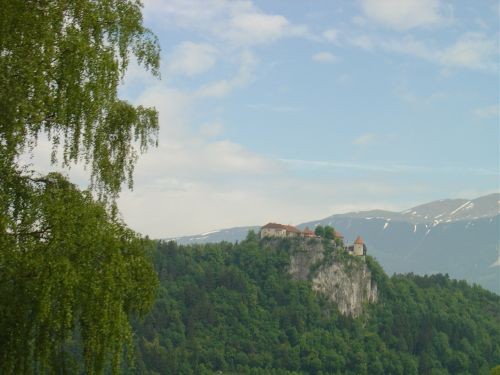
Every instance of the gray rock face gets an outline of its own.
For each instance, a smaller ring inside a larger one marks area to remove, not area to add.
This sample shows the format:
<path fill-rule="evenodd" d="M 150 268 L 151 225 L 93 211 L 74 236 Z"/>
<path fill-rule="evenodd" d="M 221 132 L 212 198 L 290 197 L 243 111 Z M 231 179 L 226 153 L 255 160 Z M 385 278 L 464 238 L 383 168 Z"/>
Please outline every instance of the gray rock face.
<path fill-rule="evenodd" d="M 368 303 L 373 303 L 377 301 L 378 297 L 377 284 L 372 280 L 371 273 L 363 258 L 355 258 L 346 254 L 342 257 L 326 256 L 323 244 L 318 240 L 299 240 L 294 242 L 291 253 L 289 272 L 295 280 L 310 280 L 314 290 L 324 294 L 331 300 L 337 303 L 339 310 L 342 314 L 357 317 L 363 312 L 364 306 Z"/>
<path fill-rule="evenodd" d="M 334 263 L 330 265 L 326 265 L 319 268 L 312 280 L 313 285 L 313 289 L 325 294 L 332 300 L 336 302 L 341 313 L 345 315 L 358 316 L 363 312 L 363 308 L 366 303 L 372 303 L 377 301 L 378 297 L 377 284 L 371 279 L 371 273 L 366 265 L 351 261 L 347 261 L 347 264 L 339 263 Z"/>
<path fill-rule="evenodd" d="M 350 243 L 358 234 L 362 234 L 368 249 L 368 254 L 374 256 L 382 266 L 387 274 L 412 272 L 421 275 L 425 274 L 446 273 L 453 279 L 464 279 L 471 283 L 476 283 L 500 295 L 500 243 L 499 239 L 500 215 L 490 218 L 480 218 L 472 220 L 462 220 L 429 224 L 416 224 L 383 218 L 370 217 L 362 218 L 355 218 L 339 215 L 316 223 L 323 225 L 331 225 L 342 233 Z M 308 223 L 308 227 L 313 228 L 315 224 Z"/>
<path fill-rule="evenodd" d="M 317 225 L 331 225 L 345 236 L 346 242 L 351 242 L 361 233 L 368 246 L 369 255 L 375 256 L 388 274 L 412 272 L 418 274 L 448 273 L 452 278 L 466 280 L 471 283 L 476 283 L 500 295 L 500 194 L 496 193 L 474 199 L 450 199 L 432 202 L 414 207 L 401 212 L 393 212 L 378 210 L 333 215 L 326 218 L 298 225 L 299 230 L 306 227 L 313 228 Z M 250 229 L 257 231 L 261 228 L 255 227 L 235 228 L 175 239 L 180 244 L 202 243 L 243 240 Z"/>
<path fill-rule="evenodd" d="M 324 259 L 324 249 L 321 241 L 313 239 L 314 240 L 297 240 L 294 244 L 290 261 L 289 272 L 295 280 L 308 280 L 309 278 L 311 266 L 320 262 Z"/>

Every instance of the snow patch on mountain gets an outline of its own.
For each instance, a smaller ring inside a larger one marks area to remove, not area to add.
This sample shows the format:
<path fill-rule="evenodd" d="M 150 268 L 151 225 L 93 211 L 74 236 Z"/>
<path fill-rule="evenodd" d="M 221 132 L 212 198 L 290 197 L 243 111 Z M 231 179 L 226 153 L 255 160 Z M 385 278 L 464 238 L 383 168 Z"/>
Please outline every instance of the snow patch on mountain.
<path fill-rule="evenodd" d="M 471 203 L 472 202 L 468 201 L 467 202 L 460 206 L 456 209 L 450 213 L 450 217 L 451 216 L 455 214 L 459 211 L 467 206 L 467 205 Z"/>

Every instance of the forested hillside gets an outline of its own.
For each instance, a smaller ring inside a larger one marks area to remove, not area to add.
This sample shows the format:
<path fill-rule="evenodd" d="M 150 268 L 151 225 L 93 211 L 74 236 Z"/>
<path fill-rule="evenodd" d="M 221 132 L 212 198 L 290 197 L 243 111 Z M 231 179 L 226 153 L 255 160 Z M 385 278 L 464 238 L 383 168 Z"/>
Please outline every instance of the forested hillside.
<path fill-rule="evenodd" d="M 370 249 L 370 254 L 375 255 L 387 274 L 412 272 L 418 274 L 448 273 L 452 278 L 464 279 L 471 283 L 475 283 L 500 295 L 498 233 L 500 215 L 499 194 L 495 193 L 470 200 L 464 199 L 451 199 L 426 203 L 400 212 L 377 210 L 354 212 L 343 214 L 335 214 L 322 219 L 299 224 L 298 229 L 313 228 L 319 225 L 331 225 L 343 234 L 347 241 L 353 241 L 361 232 Z M 243 240 L 250 229 L 259 231 L 260 227 L 240 227 L 220 230 L 197 235 L 174 238 L 176 242 L 183 244 L 213 243 L 223 241 L 235 242 Z"/>
<path fill-rule="evenodd" d="M 355 319 L 341 314 L 334 303 L 325 296 L 312 290 L 310 281 L 293 281 L 288 271 L 290 259 L 291 240 L 283 240 L 280 246 L 270 247 L 251 234 L 239 244 L 222 243 L 190 246 L 180 246 L 173 242 L 159 242 L 153 255 L 161 285 L 156 304 L 151 314 L 144 321 L 135 323 L 137 352 L 135 369 L 128 369 L 132 373 L 159 374 L 247 373 L 252 374 L 489 374 L 491 369 L 500 363 L 500 323 L 498 312 L 500 297 L 477 286 L 471 286 L 464 282 L 451 280 L 445 275 L 425 276 L 399 275 L 389 278 L 373 258 L 367 257 L 366 261 L 378 286 L 379 298 L 377 303 L 367 305 L 364 314 Z"/>

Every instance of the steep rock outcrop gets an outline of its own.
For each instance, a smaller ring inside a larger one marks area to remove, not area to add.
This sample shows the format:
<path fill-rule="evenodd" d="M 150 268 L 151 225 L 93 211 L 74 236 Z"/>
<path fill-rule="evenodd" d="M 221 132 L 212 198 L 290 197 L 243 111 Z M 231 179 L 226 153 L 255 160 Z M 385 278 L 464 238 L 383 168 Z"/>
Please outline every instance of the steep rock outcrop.
<path fill-rule="evenodd" d="M 312 239 L 305 240 L 303 239 L 298 239 L 294 241 L 293 240 L 290 252 L 290 261 L 289 272 L 295 280 L 308 280 L 309 278 L 310 272 L 313 265 L 321 264 L 324 259 L 324 247 L 320 240 Z"/>
<path fill-rule="evenodd" d="M 341 313 L 345 315 L 358 316 L 363 312 L 363 306 L 367 303 L 377 302 L 378 296 L 377 284 L 371 279 L 371 273 L 365 263 L 355 261 L 359 259 L 353 259 L 342 262 L 335 262 L 331 264 L 324 264 L 319 267 L 312 277 L 312 284 L 314 289 L 325 294 L 332 300 L 336 302 Z"/>
<path fill-rule="evenodd" d="M 339 310 L 342 314 L 356 317 L 362 314 L 365 304 L 377 302 L 378 297 L 377 284 L 373 281 L 371 273 L 365 262 L 364 258 L 351 256 L 339 249 L 329 248 L 330 244 L 326 246 L 319 239 L 295 239 L 290 242 L 290 263 L 288 271 L 295 280 L 311 280 L 313 289 L 328 296 L 328 298 L 337 303 Z"/>

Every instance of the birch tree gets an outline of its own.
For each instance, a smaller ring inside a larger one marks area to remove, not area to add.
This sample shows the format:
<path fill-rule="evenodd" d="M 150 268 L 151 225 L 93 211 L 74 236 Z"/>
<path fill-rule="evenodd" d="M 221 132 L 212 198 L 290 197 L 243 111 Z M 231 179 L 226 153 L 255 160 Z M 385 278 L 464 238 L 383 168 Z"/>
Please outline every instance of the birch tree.
<path fill-rule="evenodd" d="M 3 0 L 0 11 L 0 374 L 76 373 L 81 362 L 87 374 L 100 374 L 108 365 L 118 374 L 124 346 L 131 350 L 130 315 L 144 313 L 152 306 L 157 281 L 147 254 L 148 242 L 126 227 L 112 208 L 123 183 L 131 186 L 134 167 L 139 154 L 157 143 L 158 118 L 156 109 L 132 105 L 118 98 L 117 91 L 131 58 L 158 77 L 159 46 L 155 36 L 143 25 L 140 0 Z M 41 137 L 48 138 L 52 147 L 51 162 L 65 167 L 79 162 L 90 170 L 89 190 L 82 191 L 58 173 L 42 175 L 19 163 L 21 154 L 32 154 Z"/>

